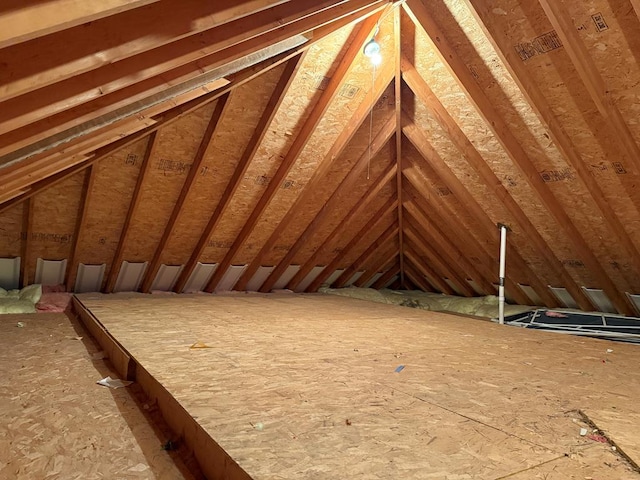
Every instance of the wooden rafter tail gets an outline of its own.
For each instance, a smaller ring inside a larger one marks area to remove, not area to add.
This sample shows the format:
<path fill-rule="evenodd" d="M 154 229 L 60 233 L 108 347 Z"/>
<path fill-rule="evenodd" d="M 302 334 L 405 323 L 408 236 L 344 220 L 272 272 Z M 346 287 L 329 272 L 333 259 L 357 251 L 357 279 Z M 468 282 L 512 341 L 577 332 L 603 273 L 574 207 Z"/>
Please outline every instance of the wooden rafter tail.
<path fill-rule="evenodd" d="M 399 275 L 400 269 L 398 259 L 382 274 L 382 276 L 372 284 L 371 288 L 379 290 L 383 288 L 391 281 L 394 276 Z"/>
<path fill-rule="evenodd" d="M 85 177 L 82 189 L 81 197 L 70 253 L 67 266 L 67 270 L 65 273 L 65 281 L 66 291 L 71 292 L 74 288 L 78 267 L 79 257 L 78 252 L 87 220 L 87 214 L 91 199 L 95 177 L 95 169 L 93 165 L 85 170 Z"/>
<path fill-rule="evenodd" d="M 395 198 L 391 197 L 370 217 L 361 229 L 357 232 L 334 258 L 310 284 L 305 291 L 310 292 L 315 292 L 335 271 L 343 260 L 361 240 L 366 233 L 378 227 L 383 221 L 387 220 L 386 217 L 392 214 L 397 207 Z"/>
<path fill-rule="evenodd" d="M 347 125 L 342 131 L 316 168 L 301 194 L 296 199 L 290 208 L 238 281 L 235 288 L 239 290 L 245 290 L 246 286 L 258 269 L 265 257 L 272 249 L 281 235 L 300 214 L 305 209 L 308 202 L 314 199 L 317 189 L 329 173 L 331 168 L 338 159 L 366 118 L 370 110 L 380 97 L 391 80 L 392 74 L 390 68 L 382 71 L 376 81 L 372 95 L 373 99 L 370 103 L 365 99 L 353 113 Z M 287 261 L 279 262 L 264 283 L 264 288 L 260 291 L 270 291 L 273 286 L 288 266 Z M 321 216 L 330 209 L 327 201 L 317 216 Z M 295 251 L 289 249 L 286 255 L 289 259 L 293 257 Z"/>
<path fill-rule="evenodd" d="M 112 260 L 108 266 L 108 272 L 105 283 L 104 293 L 113 293 L 119 270 L 123 259 L 125 246 L 129 233 L 131 223 L 139 205 L 141 193 L 150 164 L 150 160 L 155 150 L 157 137 L 157 132 L 152 132 L 149 137 L 146 149 L 136 183 L 122 229 L 118 244 Z"/>
<path fill-rule="evenodd" d="M 360 53 L 362 46 L 373 30 L 380 15 L 376 14 L 362 21 L 358 30 L 351 43 L 346 49 L 344 56 L 338 55 L 339 61 L 336 69 L 327 86 L 312 109 L 263 194 L 258 201 L 229 250 L 219 265 L 205 288 L 206 292 L 213 292 L 231 264 L 234 258 L 253 231 L 260 217 L 275 196 L 282 182 L 299 157 L 334 98 L 346 80 L 347 74 L 351 69 L 354 61 Z"/>
<path fill-rule="evenodd" d="M 569 165 L 574 169 L 602 214 L 603 218 L 627 252 L 634 265 L 636 272 L 640 272 L 640 252 L 633 241 L 593 175 L 586 166 L 571 139 L 563 127 L 561 122 L 553 111 L 545 96 L 537 85 L 527 73 L 526 67 L 506 39 L 495 26 L 490 13 L 490 6 L 488 0 L 467 0 L 470 10 L 474 15 L 493 45 L 495 50 L 525 96 L 541 122 L 548 130 L 554 143 Z M 626 183 L 623 183 L 633 202 L 636 197 Z M 637 214 L 639 206 L 635 203 Z"/>
<path fill-rule="evenodd" d="M 189 194 L 193 186 L 195 180 L 200 171 L 202 163 L 209 148 L 226 110 L 229 104 L 231 93 L 227 93 L 218 100 L 209 121 L 182 187 L 178 198 L 174 206 L 147 270 L 141 286 L 141 291 L 145 293 L 149 293 L 159 269 L 163 253 L 172 235 L 175 231 L 176 222 L 183 210 Z"/>
<path fill-rule="evenodd" d="M 311 271 L 316 265 L 319 258 L 325 253 L 332 241 L 340 236 L 343 232 L 342 225 L 349 223 L 367 212 L 371 204 L 380 192 L 389 182 L 395 174 L 396 164 L 390 164 L 371 184 L 369 188 L 360 201 L 355 204 L 342 220 L 323 241 L 315 252 L 305 262 L 297 273 L 292 278 L 287 285 L 286 288 L 293 290 L 297 288 L 299 284 Z M 302 246 L 306 238 L 312 238 L 321 222 L 319 220 L 316 222 L 312 222 L 303 234 L 292 247 L 297 252 Z M 395 125 L 390 128 L 390 135 L 395 129 Z M 345 188 L 350 182 L 339 189 Z"/>
<path fill-rule="evenodd" d="M 366 265 L 365 265 L 363 274 L 353 283 L 353 286 L 363 288 L 376 274 L 384 271 L 397 261 L 399 256 L 399 247 L 390 242 L 388 242 L 387 248 L 374 258 Z"/>
<path fill-rule="evenodd" d="M 277 83 L 249 141 L 218 203 L 202 233 L 174 287 L 174 291 L 178 293 L 182 292 L 218 223 L 226 211 L 249 166 L 258 150 L 259 146 L 267 132 L 269 126 L 281 104 L 303 61 L 306 52 L 304 52 L 288 61 Z"/>
<path fill-rule="evenodd" d="M 502 146 L 511 160 L 523 173 L 533 190 L 555 220 L 595 278 L 607 295 L 619 313 L 633 315 L 636 311 L 630 299 L 617 288 L 585 240 L 581 232 L 575 225 L 567 213 L 560 205 L 551 191 L 538 174 L 533 163 L 504 120 L 474 78 L 466 65 L 457 54 L 455 50 L 448 42 L 445 34 L 436 23 L 420 1 L 409 0 L 404 5 L 417 27 L 421 28 L 431 40 L 432 46 L 455 79 Z M 580 304 L 592 304 L 579 287 L 575 294 L 582 297 L 575 300 Z M 594 306 L 590 305 L 585 309 L 590 310 Z"/>

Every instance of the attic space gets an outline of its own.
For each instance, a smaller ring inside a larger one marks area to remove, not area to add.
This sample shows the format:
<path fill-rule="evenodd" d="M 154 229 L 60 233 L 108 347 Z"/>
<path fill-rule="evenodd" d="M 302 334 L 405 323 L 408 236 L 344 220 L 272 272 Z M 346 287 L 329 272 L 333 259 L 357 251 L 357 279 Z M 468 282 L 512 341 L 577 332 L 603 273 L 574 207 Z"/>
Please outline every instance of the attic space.
<path fill-rule="evenodd" d="M 0 7 L 0 314 L 0 374 L 13 383 L 0 393 L 9 421 L 0 423 L 0 477 L 117 478 L 455 478 L 639 478 L 640 438 L 634 430 L 637 346 L 602 339 L 640 341 L 640 0 L 100 0 L 5 0 Z M 110 443 L 71 418 L 86 416 L 93 397 L 112 425 L 94 416 Z M 135 382 L 126 388 L 95 392 L 95 380 L 108 376 Z M 62 395 L 54 381 L 68 366 L 73 375 Z M 550 328 L 581 337 L 536 331 L 536 318 Z M 502 326 L 504 316 L 527 329 Z M 572 314 L 590 327 L 569 325 Z M 83 457 L 74 446 L 94 446 Z"/>

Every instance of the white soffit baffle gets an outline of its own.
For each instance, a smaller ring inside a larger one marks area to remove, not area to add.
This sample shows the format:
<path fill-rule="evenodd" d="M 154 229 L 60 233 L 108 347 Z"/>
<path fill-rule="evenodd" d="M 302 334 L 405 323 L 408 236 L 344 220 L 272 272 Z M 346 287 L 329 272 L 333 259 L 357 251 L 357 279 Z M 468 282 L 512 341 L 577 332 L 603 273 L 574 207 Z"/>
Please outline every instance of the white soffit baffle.
<path fill-rule="evenodd" d="M 218 265 L 217 263 L 209 264 L 198 262 L 197 263 L 183 289 L 182 293 L 191 293 L 203 291 L 209 281 L 213 275 Z"/>
<path fill-rule="evenodd" d="M 393 284 L 394 282 L 398 280 L 399 276 L 398 275 L 394 275 L 383 287 L 383 288 L 387 288 Z"/>
<path fill-rule="evenodd" d="M 329 286 L 335 282 L 340 276 L 344 271 L 344 269 L 339 269 L 335 271 L 326 279 L 326 280 L 323 285 L 325 285 Z"/>
<path fill-rule="evenodd" d="M 595 304 L 599 311 L 609 313 L 618 313 L 617 311 L 603 290 L 599 289 L 588 288 L 583 286 L 584 293 L 591 299 L 591 301 Z"/>
<path fill-rule="evenodd" d="M 444 280 L 455 293 L 456 295 L 461 296 L 463 296 L 462 295 L 459 288 L 452 280 L 448 278 L 444 278 Z"/>
<path fill-rule="evenodd" d="M 148 262 L 136 263 L 131 263 L 123 260 L 113 292 L 134 292 L 138 290 L 148 266 Z"/>
<path fill-rule="evenodd" d="M 180 274 L 184 268 L 184 265 L 170 265 L 162 264 L 159 269 L 153 282 L 151 288 L 152 291 L 171 291 L 173 288 Z"/>
<path fill-rule="evenodd" d="M 299 271 L 301 267 L 300 265 L 289 265 L 278 280 L 275 283 L 273 287 L 274 290 L 284 289 L 289 282 L 295 275 Z"/>
<path fill-rule="evenodd" d="M 631 294 L 627 292 L 626 293 L 626 294 L 633 304 L 635 308 L 637 313 L 640 314 L 640 295 L 638 294 Z"/>
<path fill-rule="evenodd" d="M 0 258 L 0 288 L 3 288 L 7 290 L 18 289 L 19 285 L 20 269 L 21 260 L 20 256 L 15 258 Z"/>
<path fill-rule="evenodd" d="M 543 306 L 544 304 L 541 299 L 535 291 L 531 286 L 522 284 L 518 284 L 520 287 L 536 306 Z"/>
<path fill-rule="evenodd" d="M 248 265 L 231 265 L 227 270 L 218 284 L 215 289 L 216 292 L 228 291 L 232 290 L 234 286 L 247 266 Z"/>
<path fill-rule="evenodd" d="M 247 284 L 246 289 L 248 291 L 258 291 L 263 284 L 271 273 L 275 268 L 275 266 L 260 266 Z"/>
<path fill-rule="evenodd" d="M 371 286 L 384 274 L 380 272 L 378 272 L 366 282 L 363 286 L 365 288 L 371 288 Z"/>
<path fill-rule="evenodd" d="M 351 276 L 351 277 L 345 284 L 346 287 L 352 286 L 358 279 L 358 278 L 364 274 L 364 271 L 359 271 L 355 273 Z"/>
<path fill-rule="evenodd" d="M 549 288 L 559 301 L 561 305 L 567 308 L 578 308 L 578 306 L 573 298 L 565 288 L 559 287 L 555 287 L 549 286 Z"/>
<path fill-rule="evenodd" d="M 80 262 L 74 288 L 74 293 L 100 292 L 106 267 L 106 264 L 96 265 L 87 265 Z"/>
<path fill-rule="evenodd" d="M 58 260 L 45 260 L 38 257 L 36 266 L 35 281 L 36 284 L 49 285 L 60 285 L 64 284 L 65 272 L 66 274 L 67 259 L 56 261 Z"/>
<path fill-rule="evenodd" d="M 297 292 L 304 292 L 308 287 L 315 279 L 324 269 L 325 267 L 321 266 L 317 266 L 312 269 L 298 285 L 295 290 Z"/>

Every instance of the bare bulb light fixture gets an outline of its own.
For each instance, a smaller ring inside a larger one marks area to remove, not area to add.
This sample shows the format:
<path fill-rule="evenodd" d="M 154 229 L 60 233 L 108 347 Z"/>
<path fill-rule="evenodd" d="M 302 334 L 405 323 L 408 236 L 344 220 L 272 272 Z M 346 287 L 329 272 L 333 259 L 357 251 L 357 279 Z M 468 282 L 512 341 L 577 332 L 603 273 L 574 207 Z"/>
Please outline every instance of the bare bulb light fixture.
<path fill-rule="evenodd" d="M 363 51 L 364 55 L 369 58 L 373 66 L 380 66 L 382 59 L 380 46 L 373 37 L 370 41 L 365 44 Z"/>

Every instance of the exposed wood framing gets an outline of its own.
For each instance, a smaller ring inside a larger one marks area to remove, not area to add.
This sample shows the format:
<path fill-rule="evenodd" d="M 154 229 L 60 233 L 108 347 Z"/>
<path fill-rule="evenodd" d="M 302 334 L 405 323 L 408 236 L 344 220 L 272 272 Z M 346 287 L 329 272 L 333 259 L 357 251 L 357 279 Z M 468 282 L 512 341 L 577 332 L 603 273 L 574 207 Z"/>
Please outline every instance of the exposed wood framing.
<path fill-rule="evenodd" d="M 129 234 L 129 229 L 133 218 L 139 205 L 140 195 L 150 163 L 150 159 L 153 154 L 156 144 L 157 132 L 152 132 L 149 137 L 148 142 L 132 197 L 115 253 L 111 262 L 108 266 L 108 273 L 104 289 L 104 293 L 112 293 L 116 283 L 117 277 L 123 258 L 125 245 Z"/>
<path fill-rule="evenodd" d="M 413 229 L 407 228 L 406 237 L 407 249 L 412 257 L 414 265 L 418 271 L 422 273 L 429 281 L 433 285 L 441 292 L 450 295 L 458 295 L 455 289 L 444 279 L 451 278 L 447 276 L 447 267 L 434 256 L 420 240 Z"/>
<path fill-rule="evenodd" d="M 371 288 L 376 289 L 380 289 L 384 287 L 395 275 L 399 275 L 400 269 L 398 259 L 396 258 L 389 268 L 385 271 L 381 277 L 372 284 Z"/>
<path fill-rule="evenodd" d="M 401 11 L 398 4 L 394 10 L 394 18 L 395 82 L 394 86 L 395 92 L 395 97 L 396 131 L 395 139 L 396 147 L 396 160 L 398 164 L 396 182 L 398 202 L 398 236 L 400 252 L 399 256 L 400 270 L 400 283 L 404 284 L 404 238 L 403 203 L 403 174 L 402 135 L 401 131 L 402 127 L 402 104 L 401 100 L 402 86 L 401 65 L 400 63 L 402 47 L 401 31 Z"/>
<path fill-rule="evenodd" d="M 324 240 L 318 249 L 313 253 L 311 257 L 304 262 L 300 269 L 288 283 L 287 288 L 295 290 L 299 284 L 316 265 L 319 258 L 326 250 L 331 242 L 342 234 L 343 230 L 341 224 L 348 224 L 355 219 L 365 214 L 373 201 L 379 193 L 389 182 L 395 174 L 397 168 L 395 164 L 391 164 L 379 177 L 372 182 L 369 188 L 360 201 L 354 205 L 342 220 L 342 221 Z M 303 245 L 306 239 L 313 236 L 321 222 L 319 221 L 313 221 L 290 249 L 297 252 Z M 327 273 L 325 269 L 320 275 L 327 274 L 323 281 L 330 276 L 332 272 Z M 345 185 L 338 187 L 336 192 L 345 188 Z M 395 130 L 395 124 L 390 128 L 390 132 Z M 338 201 L 332 199 L 332 203 Z M 377 139 L 382 137 L 380 134 Z"/>
<path fill-rule="evenodd" d="M 379 272 L 383 272 L 398 261 L 399 253 L 399 248 L 395 245 L 391 244 L 388 248 L 374 258 L 369 263 L 364 270 L 363 274 L 355 281 L 353 285 L 361 288 Z"/>
<path fill-rule="evenodd" d="M 567 238 L 590 270 L 619 313 L 633 315 L 635 311 L 633 304 L 615 285 L 586 242 L 581 232 L 575 225 L 567 213 L 559 204 L 551 191 L 538 174 L 531 160 L 500 115 L 496 111 L 493 105 L 473 78 L 472 74 L 456 53 L 454 48 L 448 43 L 444 34 L 430 16 L 423 3 L 413 0 L 409 0 L 405 7 L 417 26 L 425 31 L 442 60 L 466 94 L 513 162 L 522 172 L 529 184 L 550 213 L 555 219 L 559 227 L 563 229 Z"/>
<path fill-rule="evenodd" d="M 360 54 L 362 46 L 371 33 L 380 15 L 376 14 L 362 21 L 359 30 L 348 47 L 335 72 L 329 81 L 327 86 L 313 108 L 263 194 L 235 240 L 232 246 L 218 266 L 205 290 L 209 292 L 213 292 L 231 264 L 235 256 L 243 245 L 255 227 L 260 217 L 278 191 L 282 182 L 298 158 L 330 104 L 334 97 L 345 82 L 347 74 L 351 69 L 354 59 Z"/>
<path fill-rule="evenodd" d="M 91 201 L 91 196 L 93 189 L 93 185 L 95 177 L 94 171 L 94 167 L 91 166 L 85 170 L 85 176 L 75 228 L 70 253 L 67 264 L 67 270 L 65 273 L 65 281 L 66 291 L 73 292 L 78 266 L 78 249 L 86 223 L 88 207 Z"/>
<path fill-rule="evenodd" d="M 203 161 L 226 109 L 229 104 L 231 93 L 227 93 L 218 100 L 208 124 L 182 188 L 164 230 L 148 268 L 144 279 L 141 286 L 141 291 L 145 293 L 150 292 L 154 280 L 159 268 L 163 253 L 175 229 L 176 223 L 183 209 L 189 193 L 198 174 Z"/>
<path fill-rule="evenodd" d="M 23 216 L 21 238 L 21 254 L 20 277 L 20 286 L 22 288 L 28 285 L 28 261 L 30 254 L 30 236 L 32 228 L 33 218 L 33 199 L 27 199 L 23 205 Z"/>
<path fill-rule="evenodd" d="M 438 276 L 438 275 L 422 262 L 421 263 L 418 256 L 414 251 L 410 242 L 407 242 L 406 249 L 406 257 L 407 261 L 405 267 L 409 278 L 415 286 L 424 291 L 429 292 L 438 291 L 447 294 L 454 294 L 453 290 L 442 280 Z"/>
<path fill-rule="evenodd" d="M 302 53 L 290 60 L 287 64 L 270 98 L 250 140 L 245 148 L 236 168 L 226 187 L 199 240 L 176 283 L 174 291 L 179 293 L 183 290 L 211 236 L 227 208 L 257 151 L 270 125 L 306 54 Z"/>

